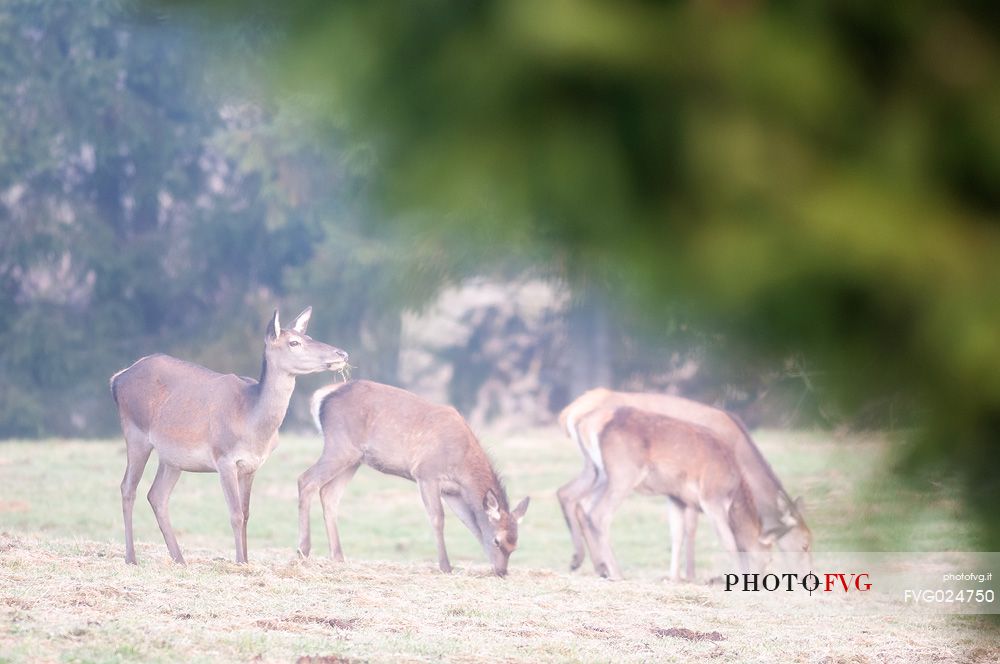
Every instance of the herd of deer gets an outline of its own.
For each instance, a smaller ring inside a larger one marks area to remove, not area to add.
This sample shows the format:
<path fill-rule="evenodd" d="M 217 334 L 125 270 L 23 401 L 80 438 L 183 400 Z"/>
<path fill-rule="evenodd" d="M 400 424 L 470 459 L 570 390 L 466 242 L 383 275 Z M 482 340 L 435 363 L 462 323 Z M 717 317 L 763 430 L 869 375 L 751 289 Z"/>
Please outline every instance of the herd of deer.
<path fill-rule="evenodd" d="M 686 550 L 685 577 L 694 579 L 694 540 L 698 511 L 705 512 L 742 572 L 764 568 L 771 545 L 809 560 L 812 538 L 796 502 L 792 501 L 738 419 L 721 410 L 669 395 L 624 393 L 595 388 L 564 408 L 559 422 L 584 455 L 584 470 L 557 493 L 573 542 L 572 570 L 580 567 L 588 550 L 597 573 L 614 579 L 621 576 L 608 535 L 614 511 L 633 490 L 668 497 L 672 544 L 670 576 L 679 579 L 682 547 Z M 181 472 L 218 472 L 229 511 L 238 562 L 247 562 L 246 530 L 254 475 L 276 446 L 297 375 L 345 369 L 348 353 L 306 335 L 312 308 L 308 308 L 284 329 L 276 312 L 268 325 L 260 379 L 226 375 L 165 355 L 149 355 L 112 376 L 110 383 L 126 443 L 127 466 L 121 485 L 127 563 L 136 564 L 132 518 L 137 486 L 153 448 L 160 462 L 148 498 L 172 559 L 185 562 L 169 520 L 168 500 Z M 299 554 L 307 557 L 311 550 L 309 511 L 313 497 L 319 493 L 332 559 L 344 560 L 337 527 L 338 506 L 346 486 L 361 464 L 416 482 L 436 539 L 440 570 L 451 572 L 443 534 L 445 502 L 479 541 L 496 574 L 503 577 L 518 540 L 518 526 L 528 507 L 528 497 L 511 510 L 504 488 L 490 460 L 466 422 L 453 407 L 434 405 L 402 389 L 357 379 L 323 388 L 312 395 L 312 415 L 325 440 L 320 458 L 299 477 Z"/>

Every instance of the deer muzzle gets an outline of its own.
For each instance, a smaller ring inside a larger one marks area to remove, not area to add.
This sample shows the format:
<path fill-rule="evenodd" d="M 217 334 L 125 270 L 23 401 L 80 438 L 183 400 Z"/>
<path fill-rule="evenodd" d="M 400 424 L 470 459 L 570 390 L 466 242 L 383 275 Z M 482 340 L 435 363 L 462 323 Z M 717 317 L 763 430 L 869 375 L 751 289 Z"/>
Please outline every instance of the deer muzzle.
<path fill-rule="evenodd" d="M 328 364 L 328 369 L 335 371 L 345 368 L 348 364 L 348 353 L 339 349 L 334 349 L 334 358 Z"/>

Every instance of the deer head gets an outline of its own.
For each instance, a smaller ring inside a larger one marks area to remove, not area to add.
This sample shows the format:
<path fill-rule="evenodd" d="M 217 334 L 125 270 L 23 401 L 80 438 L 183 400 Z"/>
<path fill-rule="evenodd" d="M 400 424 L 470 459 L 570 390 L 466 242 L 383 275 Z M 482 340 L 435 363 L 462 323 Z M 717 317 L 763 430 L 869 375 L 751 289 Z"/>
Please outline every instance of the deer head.
<path fill-rule="evenodd" d="M 518 537 L 518 525 L 524 517 L 530 501 L 528 497 L 524 498 L 513 511 L 509 512 L 502 508 L 493 490 L 487 490 L 483 500 L 483 512 L 485 516 L 485 528 L 481 526 L 481 542 L 485 552 L 493 567 L 495 573 L 501 577 L 506 576 L 509 558 L 517 547 Z"/>
<path fill-rule="evenodd" d="M 801 514 L 803 507 L 803 502 L 801 497 L 789 502 L 784 496 L 778 495 L 778 504 L 782 511 L 781 522 L 784 527 L 774 537 L 777 548 L 784 553 L 785 562 L 794 569 L 810 569 L 812 562 L 812 535 Z"/>
<path fill-rule="evenodd" d="M 313 339 L 305 333 L 312 313 L 312 308 L 308 307 L 296 317 L 289 328 L 282 329 L 280 322 L 279 313 L 277 309 L 268 325 L 265 343 L 265 357 L 268 366 L 290 375 L 301 375 L 329 370 L 334 371 L 342 369 L 347 366 L 348 355 L 345 351 Z"/>

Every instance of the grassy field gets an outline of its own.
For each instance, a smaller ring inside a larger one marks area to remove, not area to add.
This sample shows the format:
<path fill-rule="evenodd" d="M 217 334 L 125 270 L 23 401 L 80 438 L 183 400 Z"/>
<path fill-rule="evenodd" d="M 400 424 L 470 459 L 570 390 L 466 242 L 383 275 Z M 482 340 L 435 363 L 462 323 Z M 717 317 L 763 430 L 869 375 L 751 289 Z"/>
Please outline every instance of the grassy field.
<path fill-rule="evenodd" d="M 0 661 L 296 661 L 362 661 L 491 660 L 680 661 L 684 660 L 842 662 L 891 661 L 998 661 L 1000 650 L 995 624 L 979 618 L 906 615 L 836 617 L 771 605 L 734 604 L 718 587 L 664 581 L 669 552 L 663 500 L 634 496 L 614 522 L 614 543 L 627 581 L 614 583 L 594 578 L 588 567 L 572 575 L 566 570 L 571 550 L 554 491 L 581 467 L 578 452 L 555 429 L 483 438 L 505 474 L 511 499 L 533 496 L 507 580 L 492 577 L 475 540 L 451 515 L 445 528 L 455 573 L 449 577 L 436 571 L 433 540 L 414 484 L 363 468 L 347 490 L 342 507 L 341 532 L 348 563 L 328 562 L 318 503 L 313 511 L 313 559 L 297 560 L 296 476 L 319 455 L 317 436 L 287 436 L 256 478 L 249 529 L 250 565 L 232 565 L 232 538 L 217 476 L 184 474 L 171 501 L 172 520 L 189 565 L 172 564 L 147 503 L 136 503 L 137 568 L 124 565 L 118 486 L 125 463 L 121 441 L 0 442 Z M 792 494 L 803 495 L 818 551 L 968 550 L 976 548 L 954 496 L 942 485 L 905 486 L 885 477 L 890 461 L 884 442 L 872 437 L 836 441 L 819 434 L 761 432 L 757 440 Z M 723 560 L 710 527 L 703 521 L 698 538 L 701 577 L 719 572 Z M 139 491 L 146 491 L 156 466 L 152 460 Z"/>

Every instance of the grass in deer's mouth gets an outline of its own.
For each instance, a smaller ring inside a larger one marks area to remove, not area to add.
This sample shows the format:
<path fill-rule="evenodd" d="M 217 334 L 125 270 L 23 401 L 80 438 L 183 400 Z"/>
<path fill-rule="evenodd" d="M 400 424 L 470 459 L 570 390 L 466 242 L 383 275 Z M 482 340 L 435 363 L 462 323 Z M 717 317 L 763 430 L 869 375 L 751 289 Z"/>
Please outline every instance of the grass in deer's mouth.
<path fill-rule="evenodd" d="M 614 522 L 614 541 L 627 581 L 613 584 L 593 577 L 588 565 L 578 574 L 565 572 L 571 551 L 554 490 L 580 470 L 579 452 L 553 429 L 488 441 L 513 495 L 533 495 L 507 579 L 495 578 L 476 540 L 449 513 L 445 532 L 455 571 L 451 576 L 437 572 L 434 541 L 415 484 L 363 468 L 344 494 L 340 524 L 347 564 L 328 561 L 319 505 L 313 506 L 313 558 L 297 560 L 297 475 L 315 460 L 318 438 L 287 436 L 258 474 L 251 509 L 248 565 L 235 565 L 228 515 L 216 475 L 183 474 L 171 503 L 171 514 L 188 566 L 171 563 L 147 502 L 138 499 L 135 510 L 138 568 L 124 565 L 119 484 L 124 466 L 123 442 L 0 443 L 0 480 L 4 504 L 19 505 L 0 514 L 0 661 L 230 661 L 235 660 L 292 661 L 304 655 L 358 660 L 681 661 L 712 658 L 743 661 L 817 661 L 891 660 L 998 661 L 1000 644 L 983 620 L 932 618 L 913 615 L 828 617 L 732 606 L 721 587 L 665 583 L 669 542 L 661 500 L 636 497 L 627 501 Z M 856 548 L 846 537 L 853 529 L 883 548 L 937 548 L 947 541 L 959 548 L 967 536 L 946 497 L 920 496 L 902 487 L 879 486 L 879 511 L 864 499 L 867 474 L 885 455 L 877 440 L 835 444 L 811 434 L 760 435 L 765 453 L 793 495 L 805 493 L 807 516 L 821 550 Z M 705 523 L 699 530 L 699 576 L 706 578 L 718 570 L 718 543 Z M 147 488 L 156 464 L 150 463 L 139 495 Z"/>

